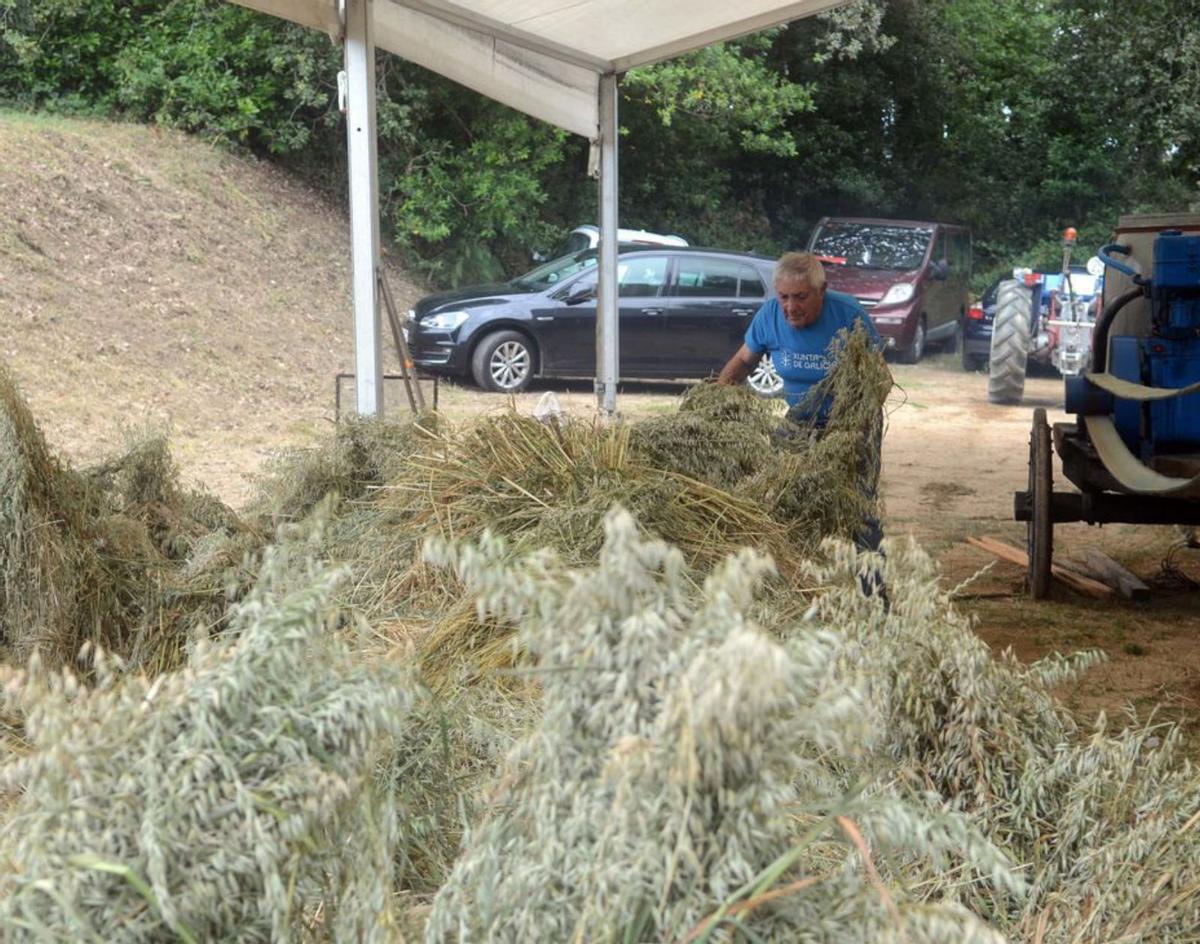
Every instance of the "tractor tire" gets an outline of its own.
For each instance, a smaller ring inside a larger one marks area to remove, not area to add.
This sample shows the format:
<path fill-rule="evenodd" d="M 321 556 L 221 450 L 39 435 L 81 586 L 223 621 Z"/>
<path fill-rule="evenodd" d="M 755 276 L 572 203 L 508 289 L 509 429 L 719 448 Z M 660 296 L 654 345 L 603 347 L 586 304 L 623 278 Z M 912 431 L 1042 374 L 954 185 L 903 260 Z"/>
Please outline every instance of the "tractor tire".
<path fill-rule="evenodd" d="M 1031 339 L 1032 293 L 1018 280 L 1005 280 L 1000 283 L 997 293 L 997 302 L 993 324 L 989 365 L 988 396 L 989 402 L 1000 404 L 1019 404 L 1022 398 Z"/>

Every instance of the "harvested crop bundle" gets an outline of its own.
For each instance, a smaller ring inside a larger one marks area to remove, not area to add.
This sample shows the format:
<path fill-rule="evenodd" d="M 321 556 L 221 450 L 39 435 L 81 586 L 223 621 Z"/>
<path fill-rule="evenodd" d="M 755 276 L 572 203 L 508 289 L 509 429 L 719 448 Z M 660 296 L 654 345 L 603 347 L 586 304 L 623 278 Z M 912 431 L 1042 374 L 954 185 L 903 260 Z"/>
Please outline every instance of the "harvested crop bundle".
<path fill-rule="evenodd" d="M 825 537 L 854 537 L 867 518 L 881 517 L 877 489 L 883 421 L 883 407 L 893 382 L 885 362 L 861 329 L 838 337 L 832 352 L 837 364 L 810 393 L 812 403 L 828 399 L 833 403 L 827 421 L 818 427 L 812 422 L 785 421 L 774 430 L 775 454 L 740 485 L 740 490 L 764 506 L 773 519 L 787 525 L 794 541 L 806 557 L 818 556 L 821 542 Z M 797 412 L 805 414 L 804 403 Z"/>
<path fill-rule="evenodd" d="M 704 383 L 690 388 L 681 400 L 677 411 L 632 424 L 630 432 L 630 447 L 639 463 L 659 469 L 673 471 L 727 490 L 733 489 L 743 479 L 773 460 L 772 434 L 780 424 L 782 413 L 777 402 L 761 399 L 746 387 L 727 387 Z"/>
<path fill-rule="evenodd" d="M 748 500 L 699 480 L 640 462 L 629 442 L 635 428 L 622 424 L 606 426 L 569 418 L 547 424 L 511 412 L 482 419 L 460 431 L 443 430 L 410 458 L 403 475 L 385 486 L 381 504 L 392 520 L 409 520 L 419 531 L 457 538 L 481 535 L 484 530 L 511 537 L 516 548 L 552 547 L 574 562 L 594 561 L 603 540 L 603 518 L 614 503 L 631 509 L 644 529 L 677 545 L 694 565 L 709 566 L 737 547 L 750 542 L 776 553 L 779 560 L 790 560 L 781 528 Z"/>
<path fill-rule="evenodd" d="M 439 428 L 436 414 L 429 414 L 414 420 L 396 422 L 373 418 L 351 417 L 340 422 L 329 439 L 317 447 L 289 450 L 275 456 L 259 480 L 259 493 L 252 504 L 250 515 L 263 518 L 268 535 L 279 525 L 301 520 L 330 494 L 351 501 L 363 498 L 371 489 L 404 477 L 407 459 Z"/>
<path fill-rule="evenodd" d="M 243 529 L 243 524 L 232 510 L 204 491 L 184 488 L 180 483 L 178 470 L 164 433 L 149 430 L 129 437 L 126 452 L 81 472 L 98 502 L 114 514 L 140 523 L 162 555 L 171 560 L 183 560 L 189 556 L 196 542 L 216 531 L 233 533 Z"/>
<path fill-rule="evenodd" d="M 106 624 L 120 619 L 119 592 L 105 577 L 89 524 L 103 512 L 84 479 L 56 461 L 7 369 L 0 367 L 0 649 L 7 659 L 20 662 L 39 649 L 48 662 L 57 665 L 70 659 L 84 641 L 95 639 Z"/>
<path fill-rule="evenodd" d="M 846 545 L 829 545 L 823 563 L 809 563 L 811 580 L 830 589 L 816 597 L 809 618 L 846 634 L 850 663 L 866 674 L 883 737 L 865 771 L 879 789 L 906 782 L 935 807 L 965 812 L 977 829 L 1021 867 L 1029 891 L 1018 907 L 979 882 L 960 885 L 959 900 L 977 914 L 987 915 L 1010 940 L 1159 942 L 1189 940 L 1200 925 L 1200 773 L 1182 756 L 1180 727 L 1130 718 L 1116 731 L 1110 731 L 1102 715 L 1089 735 L 1052 690 L 1103 659 L 1096 651 L 1024 665 L 1009 652 L 996 657 L 950 604 L 932 561 L 914 545 L 892 545 L 886 560 L 870 563 L 883 567 L 892 602 L 887 616 L 857 588 L 865 558 Z"/>
<path fill-rule="evenodd" d="M 6 761 L 2 783 L 20 793 L 0 829 L 0 920 L 7 940 L 90 940 L 281 941 L 302 939 L 320 924 L 332 940 L 386 941 L 397 814 L 375 780 L 378 763 L 388 767 L 411 700 L 404 677 L 388 662 L 366 666 L 331 629 L 327 601 L 340 573 L 297 566 L 282 550 L 268 553 L 259 586 L 237 610 L 229 639 L 199 648 L 186 668 L 156 677 L 114 676 L 100 665 L 96 688 L 81 687 L 69 674 L 7 672 L 8 691 L 26 714 L 30 751 Z"/>
<path fill-rule="evenodd" d="M 814 403 L 830 398 L 833 405 L 827 420 L 819 428 L 811 421 L 800 423 L 782 415 L 777 402 L 764 401 L 746 388 L 701 384 L 688 391 L 677 412 L 634 424 L 630 431 L 630 449 L 638 462 L 714 485 L 760 507 L 775 523 L 785 526 L 796 549 L 806 556 L 818 553 L 821 541 L 828 536 L 853 537 L 867 517 L 879 517 L 875 490 L 884 404 L 892 385 L 889 369 L 862 330 L 839 336 L 831 352 L 836 364 L 809 396 Z"/>
<path fill-rule="evenodd" d="M 855 797 L 853 771 L 879 733 L 870 729 L 867 690 L 856 676 L 830 672 L 842 660 L 842 641 L 834 632 L 814 631 L 786 649 L 757 631 L 742 615 L 771 565 L 753 552 L 741 552 L 716 568 L 697 593 L 680 554 L 660 542 L 643 540 L 629 516 L 616 511 L 606 519 L 606 541 L 596 568 L 569 572 L 547 554 L 511 563 L 504 543 L 486 536 L 478 547 L 430 546 L 433 559 L 454 563 L 485 609 L 517 622 L 544 692 L 539 726 L 511 753 L 491 816 L 471 832 L 462 856 L 436 899 L 426 938 L 431 941 L 686 940 L 722 938 L 726 919 L 767 940 L 880 940 L 939 927 L 961 941 L 999 941 L 958 905 L 910 901 L 899 867 L 891 890 L 880 891 L 857 821 L 889 830 L 889 856 L 910 860 L 970 853 L 972 867 L 1014 894 L 1021 888 L 1000 857 L 952 812 L 926 813 L 894 796 Z"/>
<path fill-rule="evenodd" d="M 36 651 L 47 668 L 70 664 L 85 643 L 100 647 L 136 668 L 161 669 L 179 664 L 188 633 L 198 625 L 213 629 L 225 620 L 226 573 L 239 564 L 246 552 L 262 546 L 263 539 L 246 540 L 249 530 L 231 510 L 204 492 L 182 488 L 164 436 L 149 433 L 132 440 L 125 454 L 78 473 L 54 457 L 8 373 L 0 370 L 0 651 L 7 661 L 20 664 Z M 211 554 L 216 543 L 226 545 L 227 553 L 221 559 Z M 202 566 L 202 557 L 215 567 Z"/>
<path fill-rule="evenodd" d="M 736 548 L 750 544 L 769 550 L 782 568 L 795 573 L 798 564 L 788 544 L 786 530 L 749 501 L 701 481 L 637 462 L 629 445 L 630 427 L 623 425 L 604 427 L 571 418 L 549 424 L 508 412 L 481 420 L 460 431 L 442 429 L 409 459 L 404 475 L 385 486 L 372 506 L 357 511 L 406 531 L 409 537 L 434 534 L 454 539 L 477 537 L 486 530 L 509 537 L 515 553 L 547 546 L 574 563 L 594 562 L 604 539 L 603 520 L 614 503 L 631 509 L 644 531 L 674 543 L 702 574 Z M 430 672 L 428 683 L 441 689 L 464 666 L 470 674 L 510 665 L 516 654 L 510 625 L 483 624 L 461 605 L 461 594 L 446 596 L 445 578 L 423 572 L 419 587 L 399 574 L 380 575 L 393 583 L 386 597 L 394 600 L 404 587 L 407 607 L 420 602 L 421 591 L 432 590 L 439 608 L 429 613 L 438 626 L 418 643 L 422 663 Z M 364 537 L 348 559 L 362 561 L 367 574 L 380 570 L 364 558 L 364 548 L 373 548 L 372 557 L 389 537 L 362 527 L 354 529 Z M 408 574 L 421 572 L 417 563 L 407 560 Z"/>

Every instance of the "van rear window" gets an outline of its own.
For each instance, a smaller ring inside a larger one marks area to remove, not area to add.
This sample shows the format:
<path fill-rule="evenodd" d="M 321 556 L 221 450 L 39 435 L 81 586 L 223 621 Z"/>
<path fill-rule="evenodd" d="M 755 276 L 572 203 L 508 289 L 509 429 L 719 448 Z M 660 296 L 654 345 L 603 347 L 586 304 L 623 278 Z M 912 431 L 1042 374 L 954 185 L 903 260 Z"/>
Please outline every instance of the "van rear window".
<path fill-rule="evenodd" d="M 811 252 L 832 264 L 863 268 L 905 270 L 917 269 L 922 263 L 933 233 L 933 229 L 889 226 L 877 224 L 845 223 L 830 222 L 820 228 L 815 235 L 810 247 Z"/>

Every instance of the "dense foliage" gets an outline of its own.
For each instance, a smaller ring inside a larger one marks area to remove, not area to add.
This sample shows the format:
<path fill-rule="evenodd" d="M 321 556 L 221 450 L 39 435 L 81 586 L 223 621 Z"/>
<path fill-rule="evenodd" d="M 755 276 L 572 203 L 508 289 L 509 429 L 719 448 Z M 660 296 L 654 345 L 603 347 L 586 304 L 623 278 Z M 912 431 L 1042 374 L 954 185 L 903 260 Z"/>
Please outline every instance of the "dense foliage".
<path fill-rule="evenodd" d="M 772 252 L 802 242 L 815 220 L 827 212 L 962 220 L 975 228 L 979 268 L 1053 263 L 1058 231 L 1074 224 L 1089 252 L 1124 211 L 1186 209 L 1195 202 L 1200 163 L 1200 18 L 1194 0 L 1133 0 L 1117 8 L 1100 0 L 862 0 L 830 13 L 631 72 L 622 79 L 622 224 L 678 232 L 696 242 Z M 0 101 L 23 107 L 97 111 L 177 126 L 268 153 L 339 192 L 344 186 L 342 128 L 334 87 L 341 54 L 325 36 L 216 0 L 0 0 Z M 521 269 L 531 249 L 550 247 L 569 226 L 595 218 L 595 185 L 586 175 L 587 142 L 505 108 L 402 60 L 381 54 L 379 155 L 385 222 L 398 245 L 445 283 Z"/>

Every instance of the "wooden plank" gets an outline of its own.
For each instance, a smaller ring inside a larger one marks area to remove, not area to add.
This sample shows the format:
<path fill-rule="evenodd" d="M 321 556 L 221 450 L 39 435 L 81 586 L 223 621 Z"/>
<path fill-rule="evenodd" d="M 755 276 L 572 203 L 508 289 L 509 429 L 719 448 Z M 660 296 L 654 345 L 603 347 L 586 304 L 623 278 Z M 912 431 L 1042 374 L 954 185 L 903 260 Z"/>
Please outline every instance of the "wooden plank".
<path fill-rule="evenodd" d="M 1071 589 L 1084 595 L 1100 599 L 1112 596 L 1114 591 L 1106 584 L 1076 574 L 1062 567 L 1052 564 L 1051 569 L 1052 576 Z M 967 542 L 1002 559 L 1027 569 L 1028 565 L 1028 555 L 1018 548 L 992 538 L 977 538 L 968 536 Z"/>
<path fill-rule="evenodd" d="M 1052 562 L 1051 567 L 1051 575 L 1062 583 L 1079 593 L 1096 598 L 1105 598 L 1112 595 L 1113 590 L 1105 584 L 1082 575 L 1078 575 Z M 984 538 L 994 554 L 996 548 L 1003 548 L 1009 559 L 1028 569 L 1028 558 L 1025 552 L 1020 549 L 991 538 Z"/>
<path fill-rule="evenodd" d="M 1102 576 L 1104 582 L 1112 586 L 1124 597 L 1139 602 L 1143 602 L 1150 598 L 1150 588 L 1128 570 L 1096 548 L 1090 546 L 1085 552 L 1085 559 L 1089 567 Z"/>
<path fill-rule="evenodd" d="M 1028 558 L 1025 553 L 1009 545 L 986 538 L 978 538 L 970 536 L 966 538 L 968 543 L 1011 563 L 1024 567 L 1028 567 Z"/>
<path fill-rule="evenodd" d="M 1053 566 L 1059 566 L 1079 576 L 1097 580 L 1104 582 L 1101 576 L 1089 567 L 1085 562 L 1075 559 L 1059 557 L 1054 557 Z"/>

